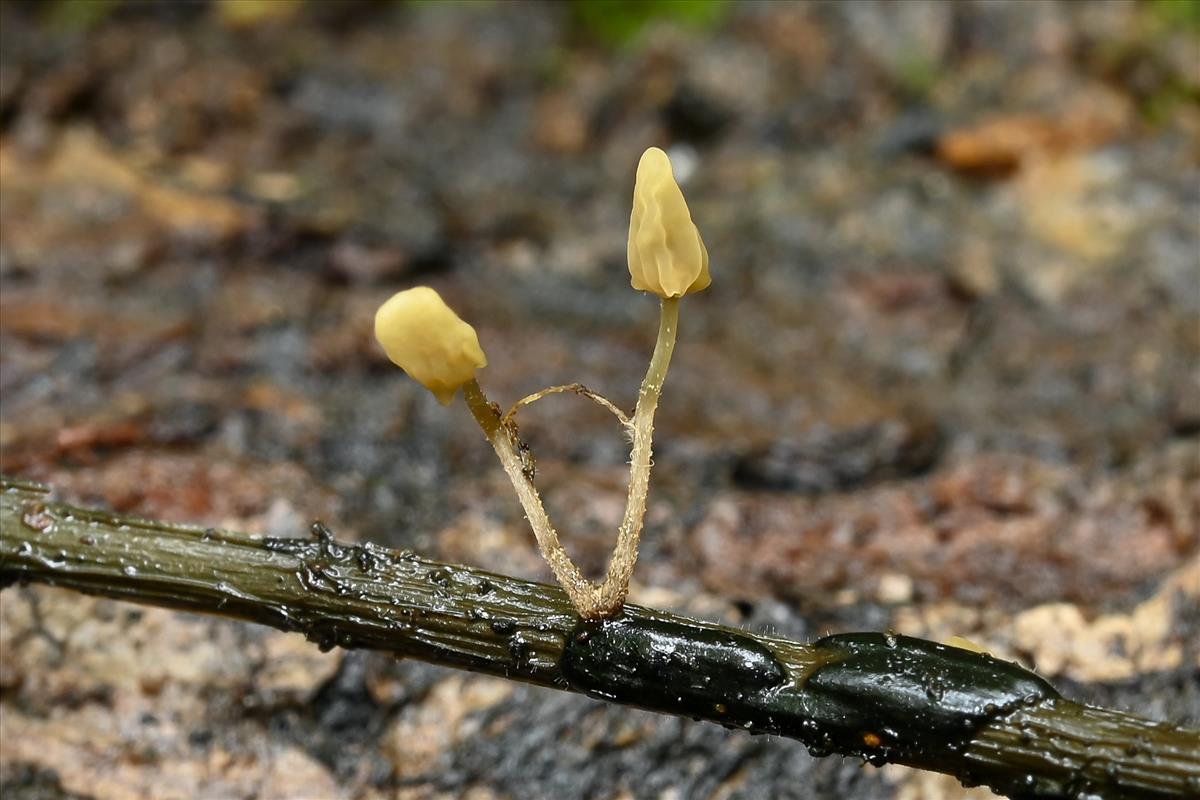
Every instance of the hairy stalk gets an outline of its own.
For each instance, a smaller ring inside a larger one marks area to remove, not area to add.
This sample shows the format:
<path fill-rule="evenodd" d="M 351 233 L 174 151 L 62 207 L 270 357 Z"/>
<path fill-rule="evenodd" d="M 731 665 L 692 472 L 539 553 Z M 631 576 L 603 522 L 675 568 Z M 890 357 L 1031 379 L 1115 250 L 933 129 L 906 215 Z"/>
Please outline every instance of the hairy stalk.
<path fill-rule="evenodd" d="M 502 417 L 502 422 L 506 424 L 512 421 L 519 410 L 549 395 L 570 392 L 587 398 L 604 408 L 614 415 L 622 425 L 628 427 L 632 425 L 631 420 L 623 411 L 605 397 L 589 389 L 580 382 L 571 384 L 551 386 L 526 396 L 515 403 Z"/>
<path fill-rule="evenodd" d="M 598 589 L 578 568 L 562 546 L 557 532 L 551 523 L 521 455 L 521 444 L 511 423 L 506 423 L 498 406 L 487 399 L 477 381 L 473 379 L 463 386 L 464 396 L 469 409 L 496 453 L 516 493 L 534 534 L 540 551 L 575 606 L 585 616 L 594 615 L 600 606 Z"/>
<path fill-rule="evenodd" d="M 675 345 L 679 315 L 679 298 L 664 298 L 661 302 L 660 324 L 654 352 L 641 387 L 632 423 L 633 435 L 629 489 L 626 508 L 606 577 L 600 588 L 600 608 L 605 615 L 617 612 L 624 602 L 637 558 L 645 511 L 652 460 L 652 443 L 654 418 Z"/>
<path fill-rule="evenodd" d="M 487 399 L 477 381 L 473 379 L 462 387 L 467 405 L 497 454 L 516 492 L 544 557 L 583 617 L 596 618 L 611 616 L 620 610 L 625 600 L 636 561 L 645 512 L 652 461 L 653 421 L 676 341 L 679 312 L 679 298 L 662 299 L 658 335 L 647 373 L 642 383 L 633 419 L 629 420 L 608 401 L 578 385 L 551 388 L 522 399 L 506 414 L 501 415 L 498 407 Z M 568 390 L 583 394 L 608 408 L 631 429 L 633 440 L 627 503 L 605 579 L 599 584 L 594 584 L 585 577 L 566 552 L 547 514 L 522 455 L 522 446 L 510 420 L 515 411 L 551 392 Z"/>

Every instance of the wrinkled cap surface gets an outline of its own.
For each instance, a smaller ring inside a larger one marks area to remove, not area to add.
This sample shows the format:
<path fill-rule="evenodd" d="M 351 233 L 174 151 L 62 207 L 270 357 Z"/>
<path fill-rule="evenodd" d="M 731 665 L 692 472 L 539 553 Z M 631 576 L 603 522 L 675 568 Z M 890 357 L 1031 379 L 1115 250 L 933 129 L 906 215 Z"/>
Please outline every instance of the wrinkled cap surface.
<path fill-rule="evenodd" d="M 652 146 L 644 152 L 637 168 L 628 244 L 628 259 L 632 285 L 635 289 L 651 292 L 664 298 L 680 296 L 707 288 L 711 282 L 707 250 L 692 219 L 681 190 L 675 180 L 669 158 L 663 150 Z"/>
<path fill-rule="evenodd" d="M 377 310 L 375 318 L 375 334 L 390 360 L 431 391 L 444 404 L 449 404 L 459 388 L 473 378 L 476 370 L 487 365 L 486 357 L 479 344 L 475 330 L 448 307 L 436 291 L 428 287 L 418 287 L 396 293 Z"/>

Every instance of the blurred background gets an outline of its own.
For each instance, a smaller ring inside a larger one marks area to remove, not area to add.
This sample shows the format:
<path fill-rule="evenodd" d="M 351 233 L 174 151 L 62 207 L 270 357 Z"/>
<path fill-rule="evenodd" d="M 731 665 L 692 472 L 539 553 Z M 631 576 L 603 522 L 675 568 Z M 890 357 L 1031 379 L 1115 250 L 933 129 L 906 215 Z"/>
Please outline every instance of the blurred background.
<path fill-rule="evenodd" d="M 657 423 L 656 466 L 633 601 L 801 638 L 850 629 L 890 629 L 935 639 L 962 635 L 1048 675 L 1072 697 L 1195 725 L 1200 715 L 1200 5 L 1193 0 L 1130 2 L 441 2 L 6 0 L 0 10 L 0 469 L 55 484 L 64 498 L 157 518 L 295 537 L 320 517 L 342 538 L 371 541 L 533 579 L 549 579 L 499 465 L 461 403 L 446 408 L 387 362 L 370 336 L 374 308 L 397 289 L 431 284 L 476 328 L 491 363 L 479 379 L 502 406 L 546 385 L 581 381 L 630 410 L 654 340 L 657 302 L 630 289 L 624 246 L 637 157 L 650 144 L 667 149 L 711 255 L 713 287 L 684 301 L 679 344 Z M 7 798 L 236 797 L 953 798 L 989 795 L 940 777 L 808 756 L 800 746 L 371 654 L 320 651 L 295 635 L 26 587 L 0 598 L 0 794 Z M 603 569 L 624 504 L 627 444 L 609 415 L 579 398 L 556 395 L 521 413 L 522 431 L 538 459 L 538 482 L 572 554 L 595 575 Z"/>

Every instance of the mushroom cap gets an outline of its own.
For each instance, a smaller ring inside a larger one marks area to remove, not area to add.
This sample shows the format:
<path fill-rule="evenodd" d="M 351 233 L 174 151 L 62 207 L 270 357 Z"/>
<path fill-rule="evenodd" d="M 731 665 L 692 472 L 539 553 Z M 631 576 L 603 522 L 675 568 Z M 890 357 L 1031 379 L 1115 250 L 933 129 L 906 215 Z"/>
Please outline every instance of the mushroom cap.
<path fill-rule="evenodd" d="M 488 364 L 474 328 L 450 309 L 434 289 L 422 286 L 399 292 L 380 306 L 375 317 L 375 335 L 391 361 L 432 392 L 444 404 L 449 404 L 460 387 L 474 378 L 476 370 Z"/>
<path fill-rule="evenodd" d="M 711 282 L 708 253 L 673 174 L 669 158 L 663 150 L 652 146 L 643 153 L 637 168 L 628 242 L 628 260 L 633 288 L 654 293 L 664 298 L 678 297 L 707 288 Z"/>

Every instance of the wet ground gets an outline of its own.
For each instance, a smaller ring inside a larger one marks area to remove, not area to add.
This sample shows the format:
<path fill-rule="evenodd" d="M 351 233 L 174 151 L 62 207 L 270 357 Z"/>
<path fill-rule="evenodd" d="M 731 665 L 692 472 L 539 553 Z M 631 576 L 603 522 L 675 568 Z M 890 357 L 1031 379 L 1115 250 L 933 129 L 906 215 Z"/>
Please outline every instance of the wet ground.
<path fill-rule="evenodd" d="M 656 467 L 634 600 L 807 638 L 842 630 L 887 628 L 940 640 L 956 633 L 1039 669 L 1072 696 L 1170 720 L 1200 722 L 1200 36 L 1189 3 L 745 3 L 698 25 L 655 20 L 616 42 L 588 4 L 517 3 L 269 4 L 253 19 L 216 4 L 113 8 L 90 17 L 71 3 L 0 7 L 0 469 L 53 483 L 67 499 L 167 519 L 297 536 L 318 516 L 345 537 L 365 539 L 522 576 L 548 580 L 502 472 L 461 402 L 446 409 L 387 362 L 370 337 L 373 309 L 400 287 L 432 284 L 476 327 L 490 362 L 480 382 L 503 405 L 545 385 L 581 381 L 630 409 L 654 339 L 655 303 L 629 289 L 624 252 L 634 165 L 646 145 L 667 147 L 711 256 L 713 287 L 683 303 L 680 341 L 657 424 Z M 0 792 L 6 797 L 963 797 L 953 780 L 809 756 L 799 746 L 373 655 L 327 653 L 273 631 L 28 588 L 0 600 Z M 626 447 L 610 415 L 563 394 L 521 412 L 548 506 L 580 563 L 601 571 L 623 506 Z"/>

